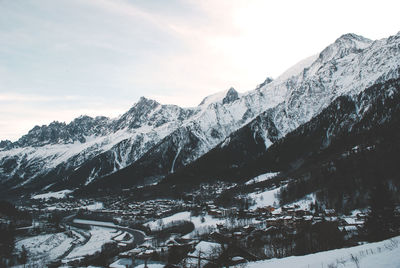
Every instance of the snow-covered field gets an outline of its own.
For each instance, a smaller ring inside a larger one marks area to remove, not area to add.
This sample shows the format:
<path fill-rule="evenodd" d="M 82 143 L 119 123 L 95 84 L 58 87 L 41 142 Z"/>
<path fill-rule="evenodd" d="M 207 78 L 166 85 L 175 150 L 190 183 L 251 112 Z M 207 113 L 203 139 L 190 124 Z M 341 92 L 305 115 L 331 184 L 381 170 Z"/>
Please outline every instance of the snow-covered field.
<path fill-rule="evenodd" d="M 208 260 L 203 259 L 206 258 L 216 258 L 221 252 L 221 244 L 217 243 L 209 242 L 205 241 L 201 241 L 201 242 L 197 244 L 193 252 L 189 253 L 188 256 L 185 261 L 185 267 L 198 267 L 199 261 L 198 257 L 204 258 L 200 260 L 200 267 L 202 267 L 208 263 Z"/>
<path fill-rule="evenodd" d="M 66 189 L 68 190 L 63 190 L 56 192 L 50 192 L 42 194 L 35 195 L 30 198 L 35 199 L 47 199 L 54 198 L 59 199 L 67 197 L 65 196 L 73 192 L 73 190 L 70 190 Z"/>
<path fill-rule="evenodd" d="M 102 245 L 106 244 L 105 243 L 113 241 L 112 239 L 116 234 L 116 230 L 114 229 L 103 227 L 91 227 L 93 228 L 89 231 L 91 236 L 88 242 L 85 244 L 81 246 L 77 246 L 66 258 L 67 259 L 72 259 L 80 257 L 87 255 L 91 255 L 101 250 Z"/>
<path fill-rule="evenodd" d="M 191 213 L 187 211 L 184 212 L 180 212 L 168 217 L 162 218 L 161 221 L 159 220 L 152 221 L 145 224 L 149 226 L 152 231 L 161 229 L 160 228 L 160 224 L 159 223 L 163 222 L 163 225 L 166 225 L 174 221 L 177 221 L 184 220 L 193 222 L 195 229 L 194 231 L 186 235 L 185 236 L 185 237 L 189 237 L 197 232 L 201 232 L 209 227 L 216 227 L 216 224 L 224 223 L 226 219 L 218 219 L 214 218 L 209 215 L 208 214 L 204 216 L 204 220 L 202 223 L 202 216 L 191 217 L 190 215 Z"/>
<path fill-rule="evenodd" d="M 345 248 L 323 252 L 302 256 L 295 256 L 279 259 L 274 259 L 248 263 L 247 268 L 266 268 L 270 267 L 277 268 L 295 267 L 302 268 L 319 268 L 323 267 L 332 268 L 346 267 L 363 268 L 400 268 L 400 236 L 394 238 L 374 243 L 366 244 L 349 248 Z"/>
<path fill-rule="evenodd" d="M 268 190 L 263 192 L 253 193 L 249 194 L 249 197 L 253 199 L 255 202 L 255 204 L 249 208 L 254 209 L 261 207 L 270 206 L 278 206 L 279 204 L 278 194 L 281 187 L 279 187 L 272 190 Z"/>
<path fill-rule="evenodd" d="M 41 235 L 21 240 L 16 243 L 16 248 L 19 252 L 22 248 L 23 245 L 28 252 L 29 261 L 48 260 L 55 259 L 60 256 L 69 249 L 74 238 L 69 236 L 65 233 L 60 233 Z"/>
<path fill-rule="evenodd" d="M 201 241 L 195 246 L 195 250 L 187 255 L 197 257 L 200 255 L 202 257 L 207 257 L 213 254 L 214 253 L 217 255 L 221 250 L 221 244 L 217 243 L 209 242 L 205 241 Z"/>
<path fill-rule="evenodd" d="M 258 176 L 251 179 L 244 184 L 249 185 L 264 181 L 268 180 L 273 178 L 279 174 L 279 172 L 272 172 L 268 173 L 262 174 Z"/>

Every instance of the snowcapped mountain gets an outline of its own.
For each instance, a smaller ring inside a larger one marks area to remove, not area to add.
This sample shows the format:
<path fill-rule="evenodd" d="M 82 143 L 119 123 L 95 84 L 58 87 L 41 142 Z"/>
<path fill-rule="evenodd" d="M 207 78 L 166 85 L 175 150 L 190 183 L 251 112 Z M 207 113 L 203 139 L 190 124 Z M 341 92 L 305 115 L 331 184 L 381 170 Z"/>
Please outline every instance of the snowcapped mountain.
<path fill-rule="evenodd" d="M 162 105 L 153 100 L 142 97 L 128 112 L 115 119 L 100 117 L 93 118 L 86 116 L 79 117 L 68 124 L 58 122 L 54 122 L 47 126 L 35 127 L 16 142 L 3 141 L 0 148 L 1 182 L 6 188 L 12 188 L 16 189 L 32 185 L 36 189 L 46 189 L 60 182 L 73 181 L 75 186 L 91 184 L 97 178 L 110 174 L 133 163 L 167 136 L 172 135 L 176 151 L 175 160 L 178 158 L 181 144 L 185 144 L 185 135 L 192 135 L 198 141 L 198 146 L 191 151 L 185 159 L 180 160 L 179 165 L 186 164 L 205 153 L 233 131 L 245 124 L 265 109 L 271 107 L 281 100 L 273 97 L 274 91 L 264 95 L 259 93 L 240 98 L 236 90 L 230 89 L 205 98 L 197 108 L 183 108 L 173 105 Z M 170 172 L 174 172 L 175 162 L 167 163 Z"/>
<path fill-rule="evenodd" d="M 82 116 L 68 124 L 55 122 L 47 126 L 35 127 L 15 143 L 4 141 L 0 143 L 0 182 L 5 189 L 19 189 L 42 190 L 89 185 L 103 186 L 112 178 L 127 186 L 135 184 L 139 181 L 145 183 L 157 181 L 164 176 L 194 161 L 222 142 L 221 146 L 227 146 L 230 141 L 229 135 L 248 124 L 255 138 L 263 141 L 264 149 L 319 114 L 339 96 L 355 97 L 366 88 L 380 82 L 399 77 L 400 57 L 400 33 L 386 39 L 374 41 L 352 34 L 343 35 L 319 54 L 302 61 L 274 80 L 268 78 L 254 90 L 241 94 L 232 89 L 206 97 L 196 108 L 182 108 L 172 105 L 161 105 L 155 101 L 142 98 L 126 113 L 115 119 Z"/>
<path fill-rule="evenodd" d="M 280 135 L 273 137 L 263 127 L 253 126 L 262 131 L 258 134 L 263 136 L 267 145 L 271 143 L 270 139 L 275 140 L 287 134 L 306 122 L 319 113 L 331 103 L 336 97 L 344 95 L 355 96 L 364 89 L 376 83 L 399 77 L 400 55 L 399 43 L 400 39 L 400 33 L 395 36 L 385 39 L 374 41 L 352 34 L 347 34 L 340 37 L 336 41 L 321 52 L 316 60 L 308 67 L 304 68 L 302 72 L 296 76 L 292 76 L 282 82 L 282 79 L 278 78 L 279 83 L 283 83 L 286 88 L 285 92 L 284 101 L 273 109 L 265 112 L 264 115 L 270 118 Z M 271 83 L 270 87 L 277 86 Z"/>

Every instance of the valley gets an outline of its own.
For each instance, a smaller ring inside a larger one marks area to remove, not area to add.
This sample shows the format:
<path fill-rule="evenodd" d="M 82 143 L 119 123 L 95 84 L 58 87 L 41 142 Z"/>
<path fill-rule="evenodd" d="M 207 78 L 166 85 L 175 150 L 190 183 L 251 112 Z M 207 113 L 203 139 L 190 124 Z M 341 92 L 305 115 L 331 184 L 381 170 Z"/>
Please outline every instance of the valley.
<path fill-rule="evenodd" d="M 12 267 L 285 267 L 298 263 L 305 267 L 339 267 L 343 266 L 368 267 L 371 256 L 392 256 L 386 267 L 396 267 L 400 227 L 400 177 L 398 173 L 400 144 L 400 33 L 375 41 L 354 34 L 342 35 L 318 54 L 300 62 L 275 79 L 268 78 L 253 90 L 241 94 L 233 88 L 205 97 L 199 106 L 188 108 L 165 104 L 143 97 L 126 112 L 116 118 L 80 116 L 69 123 L 54 122 L 48 125 L 36 126 L 15 142 L 5 141 L 0 142 L 0 208 L 0 266 Z"/>

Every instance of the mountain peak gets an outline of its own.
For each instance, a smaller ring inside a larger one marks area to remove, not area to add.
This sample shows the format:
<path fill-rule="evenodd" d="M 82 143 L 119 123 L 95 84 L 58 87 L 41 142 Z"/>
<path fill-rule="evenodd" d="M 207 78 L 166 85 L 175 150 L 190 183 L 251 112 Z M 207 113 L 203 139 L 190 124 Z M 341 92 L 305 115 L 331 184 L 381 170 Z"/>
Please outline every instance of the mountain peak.
<path fill-rule="evenodd" d="M 257 85 L 256 89 L 259 89 L 272 82 L 274 80 L 270 77 L 267 77 L 261 84 Z"/>
<path fill-rule="evenodd" d="M 237 91 L 232 87 L 227 91 L 227 92 L 223 100 L 222 101 L 223 104 L 230 103 L 240 98 L 239 97 L 239 96 Z"/>
<path fill-rule="evenodd" d="M 1 140 L 0 143 L 0 149 L 7 149 L 11 147 L 13 143 L 9 140 Z"/>
<path fill-rule="evenodd" d="M 159 104 L 158 102 L 152 99 L 147 98 L 143 96 L 139 98 L 139 100 L 135 105 L 143 104 L 148 105 L 155 104 Z"/>
<path fill-rule="evenodd" d="M 145 110 L 148 111 L 153 109 L 159 105 L 161 105 L 156 101 L 151 99 L 145 98 L 147 97 L 142 96 L 131 108 L 128 112 L 129 113 L 135 113 L 140 112 Z"/>
<path fill-rule="evenodd" d="M 232 87 L 231 87 L 226 91 L 221 91 L 214 94 L 208 96 L 203 99 L 199 106 L 204 106 L 202 105 L 208 106 L 209 104 L 216 103 L 221 103 L 223 104 L 230 103 L 238 99 L 239 99 L 239 93 Z"/>
<path fill-rule="evenodd" d="M 338 38 L 335 42 L 343 40 L 354 40 L 358 41 L 367 42 L 367 43 L 371 42 L 371 40 L 360 35 L 359 35 L 352 33 L 346 33 L 348 34 L 344 34 Z"/>
<path fill-rule="evenodd" d="M 337 59 L 342 58 L 350 54 L 354 53 L 358 53 L 367 47 L 371 45 L 373 41 L 369 39 L 362 36 L 351 33 L 348 33 L 343 35 L 336 39 L 334 43 L 330 45 L 321 52 L 319 56 L 320 61 L 327 62 L 333 59 Z"/>

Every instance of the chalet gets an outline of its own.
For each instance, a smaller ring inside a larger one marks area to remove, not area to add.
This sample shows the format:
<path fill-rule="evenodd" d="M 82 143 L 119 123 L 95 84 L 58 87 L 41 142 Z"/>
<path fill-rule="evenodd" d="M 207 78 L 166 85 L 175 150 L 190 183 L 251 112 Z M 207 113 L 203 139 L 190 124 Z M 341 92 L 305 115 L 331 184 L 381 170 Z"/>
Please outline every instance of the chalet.
<path fill-rule="evenodd" d="M 142 252 L 137 255 L 138 258 L 148 258 L 152 256 L 152 255 L 156 253 L 157 252 L 153 249 L 148 249 Z"/>
<path fill-rule="evenodd" d="M 248 226 L 244 226 L 243 229 L 246 233 L 248 233 L 254 230 L 256 228 L 254 226 L 246 225 Z"/>
<path fill-rule="evenodd" d="M 277 227 L 273 226 L 271 226 L 267 228 L 263 231 L 267 234 L 277 230 Z"/>
<path fill-rule="evenodd" d="M 282 213 L 278 210 L 276 210 L 270 213 L 275 217 L 279 217 L 282 216 Z"/>
<path fill-rule="evenodd" d="M 283 223 L 285 226 L 292 225 L 294 222 L 294 218 L 291 216 L 284 216 L 283 219 Z"/>
<path fill-rule="evenodd" d="M 274 207 L 270 206 L 266 206 L 264 207 L 260 207 L 256 209 L 257 214 L 258 213 L 262 213 L 271 214 L 275 209 Z"/>
<path fill-rule="evenodd" d="M 356 216 L 357 219 L 360 220 L 365 220 L 367 218 L 367 214 L 363 213 L 357 213 Z"/>
<path fill-rule="evenodd" d="M 333 217 L 336 216 L 336 211 L 333 209 L 325 209 L 324 214 L 325 212 L 325 215 L 329 217 Z"/>
<path fill-rule="evenodd" d="M 323 218 L 319 216 L 317 216 L 313 218 L 313 223 L 316 223 L 324 221 L 323 220 Z"/>
<path fill-rule="evenodd" d="M 311 223 L 312 222 L 314 217 L 311 215 L 305 215 L 307 216 L 303 216 L 303 221 L 307 223 Z"/>
<path fill-rule="evenodd" d="M 360 230 L 358 226 L 342 226 L 338 229 L 344 234 L 344 238 L 346 239 L 350 239 L 358 235 Z"/>
<path fill-rule="evenodd" d="M 293 211 L 296 209 L 294 208 L 296 207 L 292 206 L 286 205 L 288 206 L 284 206 L 280 209 L 282 209 L 282 212 Z"/>
<path fill-rule="evenodd" d="M 208 212 L 209 215 L 216 217 L 223 217 L 224 215 L 223 211 L 222 211 L 218 209 L 210 209 Z"/>
<path fill-rule="evenodd" d="M 265 222 L 266 222 L 267 226 L 277 226 L 279 225 L 281 221 L 280 222 L 280 218 L 270 217 L 272 218 L 267 218 Z"/>
<path fill-rule="evenodd" d="M 177 240 L 170 238 L 172 239 L 169 239 L 166 243 L 166 245 L 169 247 L 182 245 L 176 241 Z"/>
<path fill-rule="evenodd" d="M 133 249 L 128 251 L 122 252 L 119 254 L 119 257 L 123 258 L 135 256 L 142 252 L 144 250 L 141 248 L 135 248 Z"/>
<path fill-rule="evenodd" d="M 300 209 L 296 209 L 298 210 L 295 210 L 295 215 L 296 217 L 300 217 L 304 216 L 308 214 L 308 211 Z"/>
<path fill-rule="evenodd" d="M 362 220 L 356 219 L 358 218 L 346 217 L 348 218 L 344 218 L 345 224 L 344 222 L 344 226 L 351 226 L 362 227 L 364 225 L 364 221 Z"/>
<path fill-rule="evenodd" d="M 233 233 L 233 237 L 237 238 L 241 238 L 243 234 L 241 233 L 243 232 L 238 232 L 240 231 L 236 232 Z"/>

